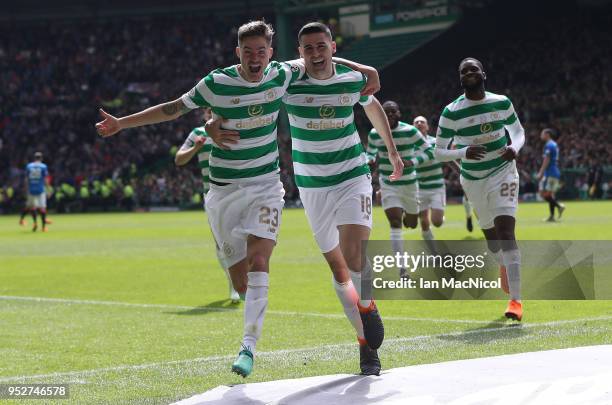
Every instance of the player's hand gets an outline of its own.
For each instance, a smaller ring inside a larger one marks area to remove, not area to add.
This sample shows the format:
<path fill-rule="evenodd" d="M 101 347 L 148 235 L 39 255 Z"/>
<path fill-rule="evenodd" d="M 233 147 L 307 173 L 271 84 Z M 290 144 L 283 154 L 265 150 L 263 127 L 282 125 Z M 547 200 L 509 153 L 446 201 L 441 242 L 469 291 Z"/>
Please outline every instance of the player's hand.
<path fill-rule="evenodd" d="M 538 173 L 537 176 L 537 181 L 541 181 L 543 177 L 543 173 Z"/>
<path fill-rule="evenodd" d="M 486 147 L 485 147 L 481 145 L 473 145 L 468 147 L 466 153 L 466 157 L 467 159 L 476 160 L 480 160 L 485 156 L 486 152 Z"/>
<path fill-rule="evenodd" d="M 206 140 L 207 139 L 203 136 L 197 136 L 195 139 L 195 146 L 198 148 L 204 145 Z"/>
<path fill-rule="evenodd" d="M 230 130 L 222 129 L 221 126 L 223 122 L 227 122 L 227 120 L 222 117 L 218 117 L 213 119 L 208 120 L 205 125 L 205 130 L 207 134 L 211 137 L 213 141 L 218 147 L 222 149 L 228 150 L 231 148 L 227 145 L 233 144 L 237 144 L 239 139 L 239 132 L 234 130 Z"/>
<path fill-rule="evenodd" d="M 393 167 L 393 173 L 389 177 L 390 180 L 393 181 L 399 180 L 403 174 L 404 164 L 398 152 L 394 151 L 389 153 L 389 159 Z"/>
<path fill-rule="evenodd" d="M 507 161 L 511 161 L 515 159 L 517 155 L 516 151 L 511 147 L 506 146 L 500 151 L 500 155 L 502 159 Z"/>
<path fill-rule="evenodd" d="M 375 68 L 369 66 L 365 66 L 362 73 L 366 74 L 367 80 L 366 84 L 361 92 L 361 96 L 369 96 L 373 95 L 379 91 L 381 87 L 380 80 L 378 72 Z"/>
<path fill-rule="evenodd" d="M 118 132 L 122 129 L 120 125 L 119 120 L 115 117 L 107 113 L 103 109 L 99 109 L 100 113 L 104 119 L 100 122 L 96 123 L 95 127 L 98 134 L 103 137 L 110 137 Z"/>

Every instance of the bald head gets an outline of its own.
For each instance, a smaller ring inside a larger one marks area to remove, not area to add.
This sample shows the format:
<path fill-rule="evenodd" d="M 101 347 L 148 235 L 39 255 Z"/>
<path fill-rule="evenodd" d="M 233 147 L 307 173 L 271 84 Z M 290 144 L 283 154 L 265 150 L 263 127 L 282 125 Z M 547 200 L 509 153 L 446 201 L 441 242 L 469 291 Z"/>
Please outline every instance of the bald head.
<path fill-rule="evenodd" d="M 429 133 L 429 128 L 427 119 L 423 116 L 416 116 L 413 121 L 413 125 L 423 134 L 425 135 Z"/>
<path fill-rule="evenodd" d="M 423 116 L 418 116 L 414 118 L 413 123 L 415 124 L 420 122 L 424 122 L 427 123 L 427 119 Z"/>

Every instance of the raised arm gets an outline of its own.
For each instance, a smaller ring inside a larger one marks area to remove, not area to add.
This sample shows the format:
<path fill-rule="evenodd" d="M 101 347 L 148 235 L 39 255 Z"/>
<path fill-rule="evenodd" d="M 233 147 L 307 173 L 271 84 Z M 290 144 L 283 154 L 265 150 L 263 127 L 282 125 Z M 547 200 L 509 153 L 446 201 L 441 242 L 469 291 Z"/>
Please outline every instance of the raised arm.
<path fill-rule="evenodd" d="M 391 130 L 389 126 L 388 120 L 382 107 L 378 100 L 374 97 L 370 96 L 370 102 L 364 105 L 365 112 L 368 118 L 384 142 L 389 154 L 389 159 L 394 168 L 393 172 L 389 177 L 390 181 L 394 181 L 402 177 L 404 165 L 392 137 Z"/>
<path fill-rule="evenodd" d="M 109 137 L 124 129 L 159 123 L 173 120 L 191 110 L 183 102 L 181 98 L 176 99 L 176 100 L 160 104 L 146 109 L 140 112 L 119 118 L 113 116 L 100 109 L 100 113 L 104 119 L 95 125 L 98 134 L 104 137 Z"/>

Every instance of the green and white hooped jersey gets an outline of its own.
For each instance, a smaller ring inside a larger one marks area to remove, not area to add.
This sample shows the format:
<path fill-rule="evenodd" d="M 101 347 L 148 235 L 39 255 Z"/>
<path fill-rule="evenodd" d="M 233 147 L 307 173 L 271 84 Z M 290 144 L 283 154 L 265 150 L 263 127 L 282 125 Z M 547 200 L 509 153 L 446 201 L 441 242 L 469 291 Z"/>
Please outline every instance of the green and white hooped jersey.
<path fill-rule="evenodd" d="M 289 63 L 272 62 L 265 68 L 262 80 L 256 83 L 250 82 L 241 77 L 236 66 L 215 70 L 209 74 L 187 93 L 182 96 L 182 101 L 188 108 L 211 107 L 214 116 L 221 116 L 227 119 L 221 128 L 239 131 L 240 138 L 237 144 L 231 145 L 229 150 L 220 149 L 213 143 L 210 158 L 210 179 L 220 182 L 229 183 L 251 182 L 256 179 L 272 178 L 279 175 L 279 158 L 277 140 L 277 120 L 282 99 L 288 86 L 303 75 L 304 66 L 297 61 Z"/>
<path fill-rule="evenodd" d="M 288 114 L 292 141 L 292 156 L 296 183 L 299 188 L 312 189 L 336 186 L 348 180 L 370 173 L 363 147 L 354 122 L 353 106 L 358 103 L 368 105 L 374 98 L 360 96 L 360 92 L 366 83 L 365 75 L 342 65 L 334 64 L 335 72 L 331 78 L 324 80 L 315 79 L 307 75 L 290 85 L 283 100 Z"/>
<path fill-rule="evenodd" d="M 419 189 L 437 189 L 442 188 L 445 186 L 442 163 L 434 159 L 421 164 L 416 169 L 416 173 L 419 186 Z M 425 135 L 426 139 L 431 146 L 434 147 L 436 142 L 436 138 L 429 135 Z"/>
<path fill-rule="evenodd" d="M 198 163 L 201 173 L 203 185 L 203 193 L 205 194 L 210 190 L 209 169 L 209 157 L 213 146 L 212 138 L 208 137 L 204 127 L 198 127 L 193 129 L 185 141 L 181 149 L 185 149 L 193 147 L 198 136 L 204 136 L 206 139 L 204 144 L 197 153 Z"/>
<path fill-rule="evenodd" d="M 509 98 L 503 95 L 486 92 L 484 99 L 475 101 L 467 99 L 464 94 L 446 106 L 441 115 L 437 135 L 437 147 L 440 147 L 441 141 L 447 145 L 454 139 L 457 150 L 472 145 L 482 145 L 486 147 L 486 153 L 483 159 L 478 161 L 462 158 L 461 163 L 461 175 L 468 180 L 478 180 L 486 178 L 496 173 L 511 162 L 503 160 L 500 156 L 500 152 L 508 143 L 504 127 L 514 124 L 518 119 L 513 106 Z"/>
<path fill-rule="evenodd" d="M 382 180 L 385 184 L 392 185 L 404 185 L 413 184 L 417 182 L 415 167 L 434 158 L 434 150 L 417 128 L 411 125 L 400 121 L 395 129 L 391 130 L 393 139 L 401 158 L 405 160 L 412 160 L 415 166 L 410 167 L 405 167 L 401 178 L 395 181 L 390 181 L 387 177 L 393 173 L 393 167 L 390 161 L 387 148 L 383 140 L 374 128 L 371 130 L 368 136 L 368 143 L 367 154 L 373 160 L 378 153 L 379 158 L 378 163 L 378 169 Z"/>

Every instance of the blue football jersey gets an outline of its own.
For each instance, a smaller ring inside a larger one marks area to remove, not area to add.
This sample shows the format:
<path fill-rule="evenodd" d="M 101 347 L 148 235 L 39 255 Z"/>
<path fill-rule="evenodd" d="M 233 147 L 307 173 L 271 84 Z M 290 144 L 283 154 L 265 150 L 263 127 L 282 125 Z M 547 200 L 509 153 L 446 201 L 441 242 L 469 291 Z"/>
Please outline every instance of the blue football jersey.
<path fill-rule="evenodd" d="M 45 180 L 48 174 L 48 170 L 46 164 L 39 162 L 30 162 L 26 167 L 26 174 L 28 185 L 29 193 L 33 195 L 41 194 L 45 192 Z"/>
<path fill-rule="evenodd" d="M 548 156 L 550 159 L 549 164 L 544 173 L 545 177 L 551 177 L 560 178 L 560 171 L 558 167 L 559 149 L 557 143 L 550 139 L 546 144 L 544 148 L 544 157 Z"/>

